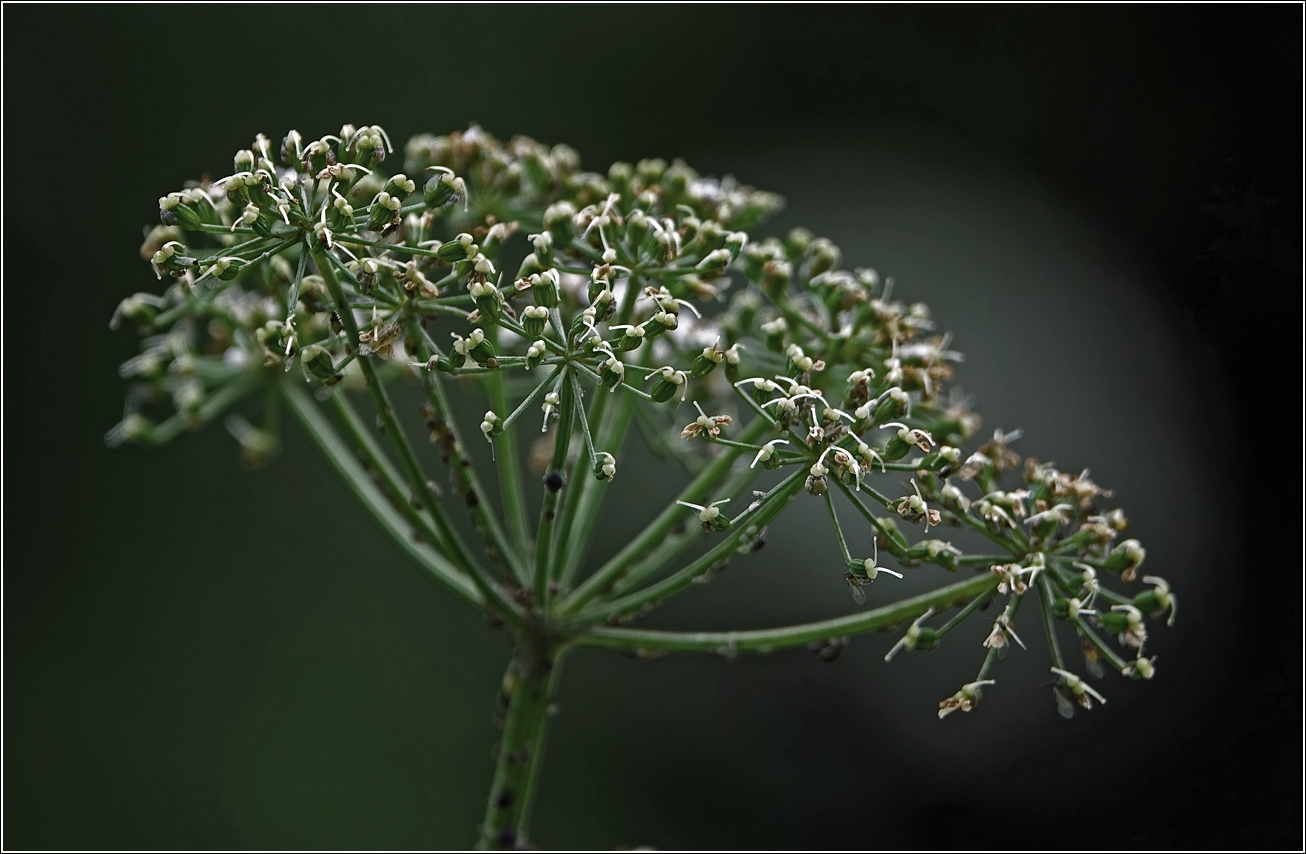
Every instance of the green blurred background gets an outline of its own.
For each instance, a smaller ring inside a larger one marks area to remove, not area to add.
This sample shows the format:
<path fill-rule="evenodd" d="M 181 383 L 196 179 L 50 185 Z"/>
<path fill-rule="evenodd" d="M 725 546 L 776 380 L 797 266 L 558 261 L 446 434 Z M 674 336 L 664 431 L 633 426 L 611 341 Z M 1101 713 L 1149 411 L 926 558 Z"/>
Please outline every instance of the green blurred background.
<path fill-rule="evenodd" d="M 1183 601 L 1178 626 L 1154 632 L 1159 677 L 1147 684 L 1107 680 L 1108 704 L 1067 722 L 1056 717 L 1034 614 L 1021 617 L 1032 651 L 1008 656 L 978 711 L 938 722 L 934 706 L 978 669 L 984 626 L 975 621 L 934 652 L 881 661 L 892 636 L 858 637 L 835 665 L 802 650 L 729 662 L 698 656 L 645 662 L 593 650 L 569 658 L 531 836 L 539 847 L 1300 847 L 1301 625 L 1299 430 L 1301 7 L 721 7 L 5 6 L 5 299 L 4 846 L 12 848 L 460 848 L 472 842 L 490 780 L 493 700 L 509 650 L 500 633 L 407 565 L 288 422 L 282 456 L 256 473 L 241 469 L 231 437 L 214 428 L 154 451 L 106 450 L 101 437 L 122 411 L 117 364 L 136 350 L 130 333 L 110 334 L 106 322 L 120 298 L 156 284 L 136 250 L 159 196 L 203 172 L 220 175 L 255 133 L 322 135 L 346 122 L 383 124 L 395 140 L 482 123 L 490 132 L 574 144 L 591 170 L 617 159 L 684 156 L 694 167 L 782 193 L 790 202 L 771 230 L 803 224 L 843 246 L 845 262 L 895 276 L 899 296 L 927 301 L 967 358 L 957 378 L 992 427 L 1026 429 L 1018 449 L 1111 486 L 1149 550 L 1148 569 L 1171 580 Z M 650 617 L 649 626 L 717 628 L 763 626 L 851 611 L 828 538 L 807 538 L 822 509 L 802 502 L 775 526 L 768 549 Z M 621 470 L 625 493 L 666 472 L 645 459 Z M 611 552 L 635 521 L 606 517 L 597 550 Z"/>

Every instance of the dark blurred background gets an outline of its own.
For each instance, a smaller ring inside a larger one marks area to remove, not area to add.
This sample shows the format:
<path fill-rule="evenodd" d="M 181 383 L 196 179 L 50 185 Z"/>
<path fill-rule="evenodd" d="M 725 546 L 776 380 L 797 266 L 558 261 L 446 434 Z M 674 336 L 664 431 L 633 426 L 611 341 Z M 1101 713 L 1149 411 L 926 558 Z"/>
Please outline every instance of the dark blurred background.
<path fill-rule="evenodd" d="M 924 299 L 967 357 L 957 378 L 992 427 L 1026 429 L 1018 449 L 1111 486 L 1149 552 L 1147 570 L 1171 579 L 1182 605 L 1176 627 L 1153 632 L 1159 674 L 1150 684 L 1107 679 L 1108 704 L 1064 722 L 1055 714 L 1035 612 L 1017 621 L 1031 651 L 1008 656 L 978 711 L 937 721 L 934 706 L 979 668 L 984 624 L 968 624 L 936 652 L 881 660 L 893 636 L 860 636 L 834 665 L 801 650 L 733 661 L 684 656 L 653 663 L 587 650 L 569 658 L 531 837 L 541 847 L 914 848 L 1301 847 L 1301 475 L 1301 10 L 1300 6 L 814 7 L 14 6 L 5 6 L 4 301 L 4 840 L 7 848 L 459 848 L 473 841 L 489 781 L 493 699 L 509 649 L 482 618 L 413 570 L 330 474 L 294 424 L 286 424 L 283 455 L 261 471 L 245 471 L 220 425 L 153 451 L 105 449 L 101 438 L 122 412 L 117 364 L 136 351 L 132 333 L 109 333 L 107 320 L 121 297 L 157 286 L 137 252 L 142 225 L 157 220 L 156 198 L 202 172 L 224 175 L 234 151 L 295 126 L 311 139 L 350 123 L 384 125 L 394 139 L 481 124 L 493 134 L 572 143 L 595 171 L 616 159 L 682 156 L 703 173 L 728 173 L 790 199 L 774 231 L 802 223 L 842 245 L 847 266 L 875 265 L 908 300 Z M 830 543 L 804 537 L 822 511 L 803 502 L 775 528 L 768 549 L 650 617 L 650 626 L 758 627 L 852 610 Z M 631 522 L 606 516 L 597 551 L 611 552 Z M 623 494 L 659 471 L 632 461 Z"/>

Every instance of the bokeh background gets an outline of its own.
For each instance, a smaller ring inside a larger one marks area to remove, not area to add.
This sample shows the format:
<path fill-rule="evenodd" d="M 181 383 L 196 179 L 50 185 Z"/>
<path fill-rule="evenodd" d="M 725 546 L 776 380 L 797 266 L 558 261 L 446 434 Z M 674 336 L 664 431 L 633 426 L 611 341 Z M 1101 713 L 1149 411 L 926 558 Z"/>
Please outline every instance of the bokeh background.
<path fill-rule="evenodd" d="M 992 427 L 1026 429 L 1018 449 L 1113 487 L 1149 553 L 1147 569 L 1172 580 L 1182 604 L 1177 627 L 1153 633 L 1160 673 L 1150 684 L 1107 680 L 1109 704 L 1064 722 L 1055 713 L 1034 612 L 1017 623 L 1032 649 L 1008 657 L 978 711 L 937 721 L 934 706 L 978 669 L 984 626 L 975 621 L 934 652 L 880 661 L 893 636 L 858 637 L 834 665 L 801 650 L 760 658 L 675 657 L 653 663 L 587 650 L 569 658 L 531 837 L 541 847 L 1301 847 L 1301 10 L 1300 6 L 1014 7 L 7 6 L 4 11 L 4 846 L 11 848 L 461 848 L 473 840 L 491 773 L 493 698 L 510 650 L 499 633 L 408 566 L 288 423 L 281 457 L 256 473 L 240 468 L 234 443 L 219 427 L 152 451 L 105 449 L 101 436 L 119 418 L 123 389 L 115 367 L 136 349 L 130 333 L 110 334 L 106 322 L 121 297 L 156 284 L 136 250 L 158 196 L 202 172 L 223 173 L 234 150 L 294 127 L 312 139 L 347 122 L 383 124 L 395 139 L 467 126 L 575 145 L 589 169 L 647 156 L 684 157 L 703 173 L 728 173 L 789 198 L 775 231 L 801 223 L 843 246 L 845 262 L 895 276 L 900 296 L 927 301 L 967 358 L 957 379 Z M 852 610 L 815 504 L 798 504 L 761 553 L 650 617 L 650 626 L 760 627 Z M 666 473 L 644 456 L 621 471 L 627 495 Z M 609 515 L 600 525 L 598 553 L 613 551 L 632 522 Z"/>

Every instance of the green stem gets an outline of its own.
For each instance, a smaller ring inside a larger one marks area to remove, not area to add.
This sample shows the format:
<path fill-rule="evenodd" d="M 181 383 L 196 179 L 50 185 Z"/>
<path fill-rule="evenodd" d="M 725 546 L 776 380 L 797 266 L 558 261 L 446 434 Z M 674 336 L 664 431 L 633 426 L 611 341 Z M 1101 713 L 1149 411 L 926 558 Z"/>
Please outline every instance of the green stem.
<path fill-rule="evenodd" d="M 683 531 L 663 539 L 611 585 L 612 595 L 620 595 L 638 586 L 647 578 L 668 566 L 671 560 L 704 534 L 700 525 L 686 524 Z M 728 498 L 735 499 L 753 482 L 760 472 L 756 468 L 741 467 L 728 482 L 710 496 L 715 499 Z"/>
<path fill-rule="evenodd" d="M 841 490 L 852 502 L 854 506 L 872 525 L 883 538 L 888 545 L 887 550 L 896 557 L 905 558 L 906 543 L 902 540 L 901 535 L 889 528 L 877 517 L 866 506 L 842 481 L 834 480 L 836 484 Z"/>
<path fill-rule="evenodd" d="M 727 559 L 737 550 L 744 538 L 755 536 L 781 513 L 804 486 L 805 478 L 800 470 L 789 476 L 774 488 L 752 508 L 733 520 L 730 529 L 716 546 L 694 561 L 662 580 L 638 591 L 575 614 L 572 619 L 573 623 L 598 622 L 614 616 L 633 612 L 648 604 L 655 604 L 687 587 L 718 563 Z"/>
<path fill-rule="evenodd" d="M 1005 555 L 961 555 L 956 558 L 959 565 L 980 564 L 995 564 L 1008 563 L 1012 561 L 1012 555 L 1009 554 Z"/>
<path fill-rule="evenodd" d="M 551 699 L 556 688 L 561 668 L 561 654 L 527 636 L 518 644 L 503 680 L 501 700 L 506 706 L 503 722 L 503 735 L 497 749 L 496 763 L 478 848 L 494 850 L 517 850 L 527 846 L 529 813 L 542 759 Z"/>
<path fill-rule="evenodd" d="M 417 542 L 413 535 L 418 532 L 387 500 L 333 429 L 312 400 L 303 390 L 289 384 L 282 384 L 281 388 L 290 409 L 348 487 L 387 533 L 421 568 L 473 604 L 482 605 L 484 600 L 471 580 L 431 546 Z"/>
<path fill-rule="evenodd" d="M 563 561 L 559 575 L 559 587 L 565 590 L 571 586 L 585 558 L 594 535 L 596 520 L 608 491 L 605 484 L 594 478 L 584 480 L 579 501 L 562 554 Z M 610 396 L 598 387 L 595 392 L 596 398 L 591 411 L 591 420 L 601 420 L 597 442 L 600 447 L 615 455 L 619 452 L 634 411 L 635 401 L 630 397 L 622 397 L 617 409 L 605 411 L 599 401 Z"/>
<path fill-rule="evenodd" d="M 491 510 L 488 503 L 488 495 L 481 482 L 473 461 L 468 453 L 438 373 L 428 372 L 422 382 L 428 401 L 438 417 L 444 422 L 451 435 L 450 462 L 455 482 L 460 482 L 469 493 L 464 500 L 477 527 L 489 538 L 489 542 L 523 585 L 527 583 L 526 557 L 528 553 L 525 549 L 518 551 L 511 546 L 498 518 Z M 432 354 L 440 355 L 434 343 L 416 321 L 410 321 L 407 328 L 410 341 L 416 342 L 418 355 L 428 360 Z"/>
<path fill-rule="evenodd" d="M 1088 640 L 1091 645 L 1118 671 L 1122 670 L 1127 666 L 1127 662 L 1123 659 L 1098 636 L 1087 623 L 1084 617 L 1078 616 L 1075 624 Z"/>
<path fill-rule="evenodd" d="M 564 498 L 562 511 L 553 545 L 554 552 L 550 557 L 550 580 L 559 581 L 565 566 L 575 556 L 569 552 L 573 537 L 573 527 L 581 501 L 585 495 L 606 484 L 600 482 L 590 471 L 596 459 L 596 451 L 590 424 L 601 424 L 610 394 L 600 386 L 595 386 L 595 394 L 588 419 L 585 412 L 583 401 L 583 392 L 577 373 L 572 371 L 569 377 L 575 414 L 589 459 L 579 460 L 573 472 L 573 485 Z"/>
<path fill-rule="evenodd" d="M 996 586 L 990 592 L 976 597 L 940 628 L 936 632 L 936 638 L 940 639 L 945 636 L 959 625 L 994 595 Z"/>
<path fill-rule="evenodd" d="M 383 384 L 376 374 L 372 356 L 360 356 L 358 361 L 377 412 L 385 431 L 390 438 L 411 487 L 426 508 L 456 564 L 467 569 L 483 598 L 508 621 L 520 624 L 522 617 L 521 611 L 505 594 L 474 558 L 453 528 L 435 497 L 406 436 L 395 418 Z M 334 257 L 315 251 L 316 266 L 338 307 L 338 314 L 353 346 L 357 348 L 359 331 L 356 320 L 345 302 L 343 293 L 333 267 Z"/>
<path fill-rule="evenodd" d="M 402 478 L 389 459 L 384 454 L 369 430 L 359 417 L 342 392 L 338 392 L 329 398 L 329 404 L 344 428 L 350 442 L 366 460 L 392 493 L 396 502 L 402 507 L 404 515 L 414 527 L 439 548 L 444 548 L 444 544 L 439 535 L 414 507 L 406 489 L 401 484 Z"/>
<path fill-rule="evenodd" d="M 229 381 L 216 392 L 206 398 L 194 416 L 202 423 L 208 423 L 237 402 L 260 383 L 259 373 L 246 371 Z M 153 444 L 160 445 L 170 441 L 187 429 L 187 418 L 185 414 L 178 412 L 156 425 L 148 442 Z"/>
<path fill-rule="evenodd" d="M 505 520 L 515 553 L 520 559 L 512 561 L 515 566 L 520 566 L 529 552 L 529 537 L 525 494 L 520 472 L 519 456 L 515 435 L 505 429 L 502 440 L 495 443 L 495 459 L 498 473 Z M 488 377 L 491 408 L 502 417 L 509 415 L 509 403 L 502 371 L 497 371 Z M 497 338 L 492 326 L 488 337 Z"/>
<path fill-rule="evenodd" d="M 544 394 L 546 389 L 556 386 L 556 382 L 559 372 L 564 368 L 556 367 L 546 378 L 537 384 L 533 391 L 528 394 L 512 413 L 504 418 L 503 425 L 504 431 L 507 432 L 514 422 Z"/>
<path fill-rule="evenodd" d="M 852 559 L 834 507 L 831 493 L 827 491 L 824 495 L 825 500 L 833 527 L 845 562 L 845 567 L 851 563 Z"/>
<path fill-rule="evenodd" d="M 1051 611 L 1051 604 L 1053 596 L 1049 581 L 1044 573 L 1040 572 L 1036 581 L 1044 627 L 1054 665 L 1060 669 L 1066 669 L 1055 631 L 1054 617 Z"/>
<path fill-rule="evenodd" d="M 670 531 L 689 511 L 673 501 L 630 542 L 558 604 L 559 615 L 573 614 L 594 597 L 602 592 L 627 568 L 665 538 Z M 732 448 L 723 453 L 704 468 L 675 499 L 698 504 L 723 478 L 743 451 Z M 760 418 L 750 423 L 740 437 L 741 441 L 750 442 L 765 434 L 773 425 Z"/>
<path fill-rule="evenodd" d="M 772 629 L 731 632 L 685 632 L 606 627 L 594 627 L 576 637 L 574 642 L 579 645 L 617 648 L 696 652 L 715 652 L 724 648 L 740 651 L 768 652 L 776 649 L 804 645 L 813 641 L 883 629 L 887 630 L 915 618 L 929 609 L 943 610 L 959 602 L 984 597 L 997 587 L 999 577 L 981 575 L 882 607 L 834 619 Z"/>
<path fill-rule="evenodd" d="M 535 548 L 535 560 L 533 580 L 536 599 L 542 612 L 547 610 L 549 567 L 553 539 L 557 525 L 557 508 L 559 493 L 565 484 L 564 476 L 571 436 L 574 407 L 572 400 L 573 391 L 568 379 L 569 371 L 564 371 L 559 380 L 559 421 L 555 431 L 554 450 L 549 471 L 546 477 Z M 550 478 L 558 481 L 558 489 L 550 489 Z"/>

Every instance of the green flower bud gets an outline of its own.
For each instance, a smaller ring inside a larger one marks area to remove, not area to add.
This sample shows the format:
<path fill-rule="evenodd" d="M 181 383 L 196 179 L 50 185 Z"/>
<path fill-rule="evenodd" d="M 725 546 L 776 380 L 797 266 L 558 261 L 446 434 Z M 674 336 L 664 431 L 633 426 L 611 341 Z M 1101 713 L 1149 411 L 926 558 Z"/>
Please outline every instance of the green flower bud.
<path fill-rule="evenodd" d="M 618 161 L 613 163 L 608 169 L 608 179 L 612 186 L 614 191 L 626 196 L 631 195 L 631 184 L 634 178 L 635 170 L 632 164 Z"/>
<path fill-rule="evenodd" d="M 574 205 L 566 201 L 562 201 L 551 205 L 547 208 L 543 216 L 543 223 L 545 228 L 551 235 L 555 244 L 568 245 L 575 236 L 575 231 L 572 221 L 577 212 Z"/>
<path fill-rule="evenodd" d="M 490 259 L 494 259 L 505 241 L 515 232 L 517 227 L 516 223 L 505 223 L 499 222 L 490 227 L 481 246 L 481 254 Z"/>
<path fill-rule="evenodd" d="M 733 384 L 740 380 L 740 369 L 739 365 L 740 359 L 740 345 L 737 343 L 731 346 L 724 354 L 725 373 L 727 380 Z"/>
<path fill-rule="evenodd" d="M 492 345 L 486 338 L 484 330 L 478 327 L 473 329 L 466 340 L 454 334 L 454 343 L 451 358 L 455 367 L 460 367 L 465 361 L 469 357 L 481 365 L 491 368 L 499 367 Z M 461 357 L 461 361 L 457 361 L 457 357 Z"/>
<path fill-rule="evenodd" d="M 304 146 L 301 134 L 296 130 L 291 129 L 283 139 L 279 151 L 281 163 L 286 166 L 291 166 L 300 162 L 304 152 Z"/>
<path fill-rule="evenodd" d="M 700 276 L 709 277 L 720 275 L 725 270 L 731 259 L 729 251 L 725 249 L 716 249 L 708 253 L 695 267 Z"/>
<path fill-rule="evenodd" d="M 441 167 L 429 167 L 441 172 L 427 181 L 424 190 L 424 201 L 428 208 L 439 210 L 448 208 L 455 204 L 461 199 L 466 207 L 466 187 L 463 179 L 455 176 L 453 172 Z"/>
<path fill-rule="evenodd" d="M 1146 555 L 1146 551 L 1136 539 L 1130 539 L 1122 542 L 1104 559 L 1103 564 L 1105 568 L 1111 571 L 1121 573 L 1122 580 L 1129 582 L 1133 580 Z"/>
<path fill-rule="evenodd" d="M 804 254 L 814 238 L 813 234 L 805 228 L 797 227 L 789 232 L 784 241 L 783 247 L 786 256 L 793 262 L 798 261 Z"/>
<path fill-rule="evenodd" d="M 840 251 L 829 239 L 821 238 L 814 241 L 808 246 L 807 253 L 811 258 L 808 274 L 809 278 L 814 277 L 837 267 L 841 259 Z"/>
<path fill-rule="evenodd" d="M 635 168 L 636 173 L 641 181 L 646 185 L 654 184 L 660 181 L 667 168 L 667 163 L 660 158 L 647 158 L 639 161 Z"/>
<path fill-rule="evenodd" d="M 763 267 L 765 275 L 762 285 L 763 289 L 771 296 L 773 300 L 779 301 L 784 295 L 792 278 L 793 267 L 791 263 L 783 260 L 773 260 L 765 263 Z"/>
<path fill-rule="evenodd" d="M 496 287 L 488 282 L 474 280 L 468 284 L 468 292 L 473 298 L 483 320 L 490 325 L 497 324 L 502 312 L 503 297 Z"/>
<path fill-rule="evenodd" d="M 535 253 L 530 253 L 525 256 L 520 266 L 516 276 L 516 280 L 530 279 L 537 274 L 544 272 L 547 268 L 539 259 Z"/>
<path fill-rule="evenodd" d="M 532 295 L 537 305 L 547 308 L 552 308 L 558 305 L 560 299 L 559 288 L 559 276 L 556 270 L 546 270 L 530 277 L 532 288 Z"/>
<path fill-rule="evenodd" d="M 323 347 L 317 344 L 309 344 L 300 353 L 301 363 L 305 371 L 322 380 L 330 380 L 337 376 L 331 354 Z"/>
<path fill-rule="evenodd" d="M 379 231 L 398 219 L 402 202 L 400 198 L 381 191 L 374 199 L 369 209 L 368 230 Z"/>
<path fill-rule="evenodd" d="M 596 479 L 605 482 L 611 482 L 615 475 L 616 467 L 615 458 L 610 453 L 604 452 L 596 452 L 592 470 Z"/>
<path fill-rule="evenodd" d="M 169 226 L 175 225 L 187 230 L 196 230 L 202 223 L 199 210 L 187 201 L 182 193 L 171 193 L 159 199 L 160 219 L 163 224 Z"/>
<path fill-rule="evenodd" d="M 611 356 L 599 365 L 600 383 L 613 392 L 624 380 L 625 366 L 616 356 Z"/>
<path fill-rule="evenodd" d="M 767 348 L 775 352 L 783 352 L 785 339 L 787 332 L 787 324 L 784 318 L 780 317 L 766 323 L 761 324 L 760 329 L 766 336 Z"/>
<path fill-rule="evenodd" d="M 397 198 L 402 202 L 407 200 L 414 192 L 416 188 L 415 182 L 404 174 L 400 173 L 389 178 L 383 188 L 383 192 L 393 198 Z"/>
<path fill-rule="evenodd" d="M 546 346 L 544 340 L 536 340 L 528 347 L 526 355 L 526 364 L 528 369 L 538 366 L 543 360 L 547 352 Z"/>
<path fill-rule="evenodd" d="M 526 306 L 521 313 L 521 319 L 522 325 L 527 334 L 533 338 L 537 338 L 542 335 L 546 326 L 549 312 L 547 308 L 541 305 L 535 306 Z"/>
<path fill-rule="evenodd" d="M 900 417 L 906 413 L 909 403 L 907 395 L 899 387 L 889 389 L 875 407 L 872 419 L 873 424 L 881 424 L 894 418 Z"/>
<path fill-rule="evenodd" d="M 542 265 L 541 269 L 553 267 L 555 263 L 555 258 L 553 246 L 554 236 L 548 231 L 537 234 L 530 235 L 530 240 L 534 249 L 534 254 Z"/>
<path fill-rule="evenodd" d="M 624 326 L 622 337 L 618 343 L 618 348 L 622 351 L 631 351 L 639 347 L 644 341 L 646 336 L 645 331 L 642 326 Z"/>
<path fill-rule="evenodd" d="M 710 374 L 725 358 L 726 352 L 713 345 L 703 349 L 702 353 L 695 357 L 691 364 L 688 374 L 690 378 L 698 378 Z"/>
<path fill-rule="evenodd" d="M 641 209 L 636 209 L 627 217 L 625 225 L 628 244 L 633 247 L 642 247 L 648 238 L 651 227 L 648 216 Z"/>
<path fill-rule="evenodd" d="M 185 254 L 187 247 L 178 241 L 168 241 L 151 255 L 151 262 L 157 277 L 161 278 L 161 272 L 165 271 L 174 277 L 180 277 L 188 267 L 194 267 L 197 263 L 195 259 Z"/>
<path fill-rule="evenodd" d="M 461 233 L 456 238 L 441 245 L 436 251 L 436 257 L 440 260 L 451 263 L 465 259 L 476 253 L 479 249 L 475 243 L 471 234 L 467 233 Z"/>
<path fill-rule="evenodd" d="M 502 434 L 504 429 L 502 418 L 491 410 L 486 412 L 480 425 L 480 429 L 487 441 L 492 443 L 493 439 Z"/>
<path fill-rule="evenodd" d="M 736 260 L 748 241 L 748 235 L 742 231 L 727 234 L 724 239 L 724 248 L 729 252 L 731 264 Z"/>
<path fill-rule="evenodd" d="M 670 367 L 664 367 L 650 374 L 646 379 L 660 373 L 659 378 L 650 390 L 650 394 L 654 401 L 661 403 L 670 400 L 680 390 L 682 401 L 687 390 L 686 377 L 684 371 L 678 371 Z"/>

